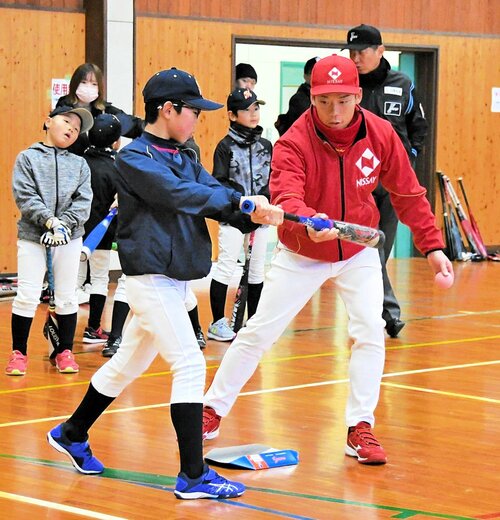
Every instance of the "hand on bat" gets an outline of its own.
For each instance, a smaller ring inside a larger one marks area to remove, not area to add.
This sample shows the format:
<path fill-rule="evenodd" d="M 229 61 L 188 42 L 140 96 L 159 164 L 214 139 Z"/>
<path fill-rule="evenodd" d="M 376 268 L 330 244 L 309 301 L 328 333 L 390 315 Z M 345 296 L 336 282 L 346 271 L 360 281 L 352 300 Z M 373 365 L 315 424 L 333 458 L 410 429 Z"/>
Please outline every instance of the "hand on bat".
<path fill-rule="evenodd" d="M 311 240 L 316 243 L 328 241 L 338 238 L 338 230 L 334 228 L 328 229 L 324 229 L 317 231 L 310 227 L 306 225 L 306 232 Z M 314 215 L 314 218 L 328 219 L 327 215 L 323 213 L 318 213 Z"/>
<path fill-rule="evenodd" d="M 250 213 L 251 221 L 257 224 L 270 225 L 278 226 L 283 223 L 283 216 L 284 212 L 281 207 L 272 205 L 265 196 L 259 195 L 246 197 L 241 197 L 240 206 L 246 200 L 252 201 L 255 205 L 255 209 Z"/>

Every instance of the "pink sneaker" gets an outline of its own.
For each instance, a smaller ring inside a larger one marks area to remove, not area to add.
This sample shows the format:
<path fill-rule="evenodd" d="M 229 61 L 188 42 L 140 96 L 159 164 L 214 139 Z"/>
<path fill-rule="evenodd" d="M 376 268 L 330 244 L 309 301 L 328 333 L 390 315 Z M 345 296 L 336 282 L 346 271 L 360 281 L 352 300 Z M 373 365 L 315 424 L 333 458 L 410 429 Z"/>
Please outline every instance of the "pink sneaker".
<path fill-rule="evenodd" d="M 215 439 L 219 435 L 219 431 L 221 418 L 220 416 L 216 414 L 215 410 L 211 407 L 205 406 L 203 409 L 203 440 L 208 440 Z"/>
<path fill-rule="evenodd" d="M 25 375 L 27 368 L 27 364 L 28 358 L 19 351 L 14 349 L 11 354 L 5 372 L 7 375 L 14 376 L 18 376 Z"/>
<path fill-rule="evenodd" d="M 75 373 L 79 371 L 79 366 L 76 362 L 73 354 L 70 350 L 66 349 L 61 353 L 56 355 L 55 360 L 55 365 L 57 369 L 60 373 Z"/>

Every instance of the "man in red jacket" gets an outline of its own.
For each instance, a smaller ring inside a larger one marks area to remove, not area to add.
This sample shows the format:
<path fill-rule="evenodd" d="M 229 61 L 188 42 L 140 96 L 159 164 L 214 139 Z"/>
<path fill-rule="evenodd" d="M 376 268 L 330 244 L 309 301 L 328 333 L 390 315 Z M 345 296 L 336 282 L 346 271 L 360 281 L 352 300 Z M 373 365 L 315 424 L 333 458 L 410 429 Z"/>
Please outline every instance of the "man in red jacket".
<path fill-rule="evenodd" d="M 272 203 L 281 205 L 286 212 L 340 220 L 374 227 L 378 225 L 379 215 L 372 194 L 379 181 L 388 190 L 399 219 L 411 228 L 417 246 L 427 258 L 433 273 L 452 274 L 452 265 L 442 251 L 444 244 L 423 188 L 418 182 L 401 141 L 389 122 L 359 107 L 362 95 L 356 66 L 350 59 L 333 55 L 317 62 L 312 71 L 311 88 L 312 105 L 277 143 L 274 148 L 270 186 Z M 338 240 L 336 229 L 316 231 L 288 221 L 279 229 L 279 248 L 266 279 L 258 309 L 228 350 L 204 401 L 204 438 L 209 439 L 218 436 L 221 417 L 228 414 L 241 389 L 254 372 L 262 355 L 275 343 L 291 321 L 323 283 L 332 278 L 348 312 L 348 332 L 352 342 L 349 370 L 350 392 L 346 407 L 347 440 L 344 452 L 364 464 L 385 464 L 385 451 L 373 434 L 374 412 L 378 402 L 385 355 L 384 322 L 382 318 L 383 290 L 380 259 L 377 250 Z"/>

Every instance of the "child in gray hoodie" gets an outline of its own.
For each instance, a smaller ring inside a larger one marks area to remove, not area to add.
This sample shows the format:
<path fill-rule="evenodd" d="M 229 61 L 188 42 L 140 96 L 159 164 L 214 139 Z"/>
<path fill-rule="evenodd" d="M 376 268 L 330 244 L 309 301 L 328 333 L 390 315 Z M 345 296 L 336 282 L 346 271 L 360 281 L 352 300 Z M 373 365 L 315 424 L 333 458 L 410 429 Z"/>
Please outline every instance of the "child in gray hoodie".
<path fill-rule="evenodd" d="M 84 108 L 58 107 L 50 113 L 44 123 L 46 134 L 43 142 L 36 143 L 20 153 L 16 159 L 13 172 L 13 193 L 16 204 L 21 214 L 18 224 L 18 292 L 13 302 L 11 326 L 12 334 L 12 350 L 5 373 L 12 376 L 22 376 L 27 372 L 27 343 L 31 326 L 39 301 L 47 266 L 46 254 L 48 249 L 52 251 L 54 280 L 55 310 L 58 329 L 56 345 L 50 360 L 60 373 L 77 373 L 79 369 L 72 352 L 73 340 L 76 326 L 78 305 L 75 291 L 85 222 L 89 217 L 92 198 L 89 167 L 84 159 L 65 150 L 78 139 L 80 133 L 86 132 L 93 126 L 93 116 Z"/>

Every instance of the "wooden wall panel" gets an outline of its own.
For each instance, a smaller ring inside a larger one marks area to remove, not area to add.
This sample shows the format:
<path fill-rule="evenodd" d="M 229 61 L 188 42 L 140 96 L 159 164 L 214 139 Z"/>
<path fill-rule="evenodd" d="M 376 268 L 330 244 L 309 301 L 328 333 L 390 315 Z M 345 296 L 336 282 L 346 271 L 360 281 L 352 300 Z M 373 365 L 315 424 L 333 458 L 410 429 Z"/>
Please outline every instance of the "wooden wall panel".
<path fill-rule="evenodd" d="M 44 119 L 50 110 L 50 96 L 51 78 L 69 77 L 77 65 L 84 62 L 85 54 L 85 20 L 83 14 L 14 9 L 0 9 L 0 102 L 1 112 L 3 116 L 2 144 L 0 150 L 0 273 L 12 273 L 17 271 L 16 244 L 18 211 L 13 200 L 11 190 L 11 178 L 13 164 L 18 153 L 33 143 L 43 139 L 42 127 Z"/>
<path fill-rule="evenodd" d="M 14 7 L 26 9 L 49 9 L 61 11 L 79 11 L 83 12 L 85 0 L 4 0 L 0 2 L 0 7 Z"/>
<path fill-rule="evenodd" d="M 203 1 L 199 0 L 135 0 L 136 11 L 139 16 L 197 17 L 214 20 L 236 21 L 255 24 L 271 23 L 347 27 L 363 23 L 372 24 L 384 30 L 431 31 L 498 35 L 500 31 L 500 18 L 498 14 L 498 0 L 477 0 L 473 2 L 466 0 L 415 0 L 411 2 L 398 0 L 264 0 L 257 1 L 233 0 L 226 2 L 219 0 Z"/>
<path fill-rule="evenodd" d="M 401 32 L 383 34 L 386 43 L 402 45 L 439 46 L 439 74 L 437 148 L 436 168 L 444 170 L 453 180 L 462 176 L 469 192 L 469 198 L 482 230 L 485 241 L 489 244 L 500 244 L 500 220 L 498 216 L 497 201 L 500 197 L 500 183 L 497 173 L 500 169 L 499 114 L 490 112 L 491 88 L 500 85 L 500 70 L 492 66 L 500 52 L 500 40 L 496 38 L 478 38 L 458 36 Z M 174 66 L 194 73 L 205 96 L 224 103 L 231 84 L 231 57 L 233 36 L 313 40 L 324 42 L 345 42 L 345 30 L 284 26 L 259 25 L 162 18 L 139 17 L 137 21 L 137 75 L 137 114 L 143 114 L 141 90 L 148 78 L 158 70 Z M 201 147 L 204 166 L 211 168 L 213 149 L 227 131 L 226 112 L 221 110 L 214 113 L 203 114 L 195 137 Z"/>

